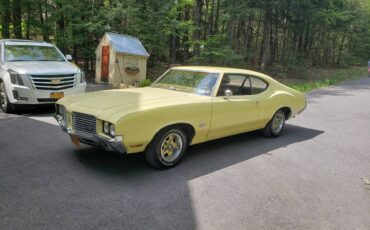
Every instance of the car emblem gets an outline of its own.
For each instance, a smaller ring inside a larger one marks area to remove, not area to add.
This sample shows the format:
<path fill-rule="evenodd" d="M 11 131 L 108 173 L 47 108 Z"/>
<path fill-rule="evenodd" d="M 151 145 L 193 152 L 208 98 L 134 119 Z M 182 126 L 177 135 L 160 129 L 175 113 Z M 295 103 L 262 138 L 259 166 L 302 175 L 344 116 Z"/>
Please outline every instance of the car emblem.
<path fill-rule="evenodd" d="M 51 83 L 56 84 L 57 84 L 61 83 L 61 79 L 53 79 L 52 78 Z"/>

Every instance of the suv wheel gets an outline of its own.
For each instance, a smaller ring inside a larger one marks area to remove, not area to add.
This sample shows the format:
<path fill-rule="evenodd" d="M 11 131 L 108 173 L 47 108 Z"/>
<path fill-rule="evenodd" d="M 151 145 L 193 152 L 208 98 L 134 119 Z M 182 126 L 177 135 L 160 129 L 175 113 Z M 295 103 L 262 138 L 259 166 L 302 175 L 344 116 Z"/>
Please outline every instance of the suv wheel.
<path fill-rule="evenodd" d="M 4 82 L 1 82 L 0 85 L 0 106 L 2 110 L 6 113 L 8 113 L 12 112 L 12 105 L 9 101 L 6 91 Z"/>

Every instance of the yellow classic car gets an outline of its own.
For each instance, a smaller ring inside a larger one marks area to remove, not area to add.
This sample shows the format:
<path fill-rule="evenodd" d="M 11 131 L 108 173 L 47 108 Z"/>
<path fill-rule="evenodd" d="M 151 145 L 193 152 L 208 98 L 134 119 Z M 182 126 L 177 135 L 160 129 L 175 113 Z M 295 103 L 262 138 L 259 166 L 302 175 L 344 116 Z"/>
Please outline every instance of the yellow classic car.
<path fill-rule="evenodd" d="M 161 169 L 171 168 L 180 162 L 185 153 L 187 146 L 249 131 L 262 130 L 265 135 L 271 137 L 281 136 L 286 120 L 302 112 L 306 106 L 306 101 L 303 94 L 280 83 L 266 75 L 252 71 L 239 69 L 215 67 L 172 67 L 160 77 L 149 87 L 111 90 L 68 96 L 59 100 L 56 105 L 56 112 L 55 117 L 63 130 L 69 134 L 73 143 L 77 144 L 82 143 L 94 146 L 100 146 L 109 151 L 128 154 L 144 152 L 147 160 L 152 166 Z"/>

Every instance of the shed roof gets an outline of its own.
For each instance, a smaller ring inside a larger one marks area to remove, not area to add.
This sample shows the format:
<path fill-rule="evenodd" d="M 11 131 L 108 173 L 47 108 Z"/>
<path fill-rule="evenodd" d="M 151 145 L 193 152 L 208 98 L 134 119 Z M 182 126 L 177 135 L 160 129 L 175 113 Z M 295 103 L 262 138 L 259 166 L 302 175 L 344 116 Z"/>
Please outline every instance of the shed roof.
<path fill-rule="evenodd" d="M 138 38 L 126 35 L 117 34 L 115 33 L 108 32 L 104 35 L 107 36 L 107 37 L 111 44 L 112 48 L 116 51 L 120 53 L 130 54 L 139 56 L 148 57 L 150 56 Z"/>

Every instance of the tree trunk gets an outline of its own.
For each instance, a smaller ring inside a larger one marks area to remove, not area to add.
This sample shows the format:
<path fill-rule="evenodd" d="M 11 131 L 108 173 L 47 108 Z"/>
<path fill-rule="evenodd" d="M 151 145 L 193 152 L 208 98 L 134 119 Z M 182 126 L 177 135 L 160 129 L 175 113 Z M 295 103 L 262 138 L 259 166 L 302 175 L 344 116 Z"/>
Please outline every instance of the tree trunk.
<path fill-rule="evenodd" d="M 195 9 L 195 13 L 194 17 L 195 21 L 195 27 L 196 27 L 194 31 L 194 43 L 195 41 L 194 48 L 194 54 L 195 56 L 199 56 L 200 54 L 200 47 L 201 33 L 202 15 L 203 0 L 196 0 Z"/>
<path fill-rule="evenodd" d="M 22 2 L 18 0 L 13 0 L 13 28 L 14 34 L 16 38 L 21 39 L 23 38 L 22 33 L 22 15 L 21 6 Z"/>
<path fill-rule="evenodd" d="M 270 59 L 270 54 L 271 54 L 270 50 L 271 30 L 271 23 L 272 17 L 271 19 L 272 10 L 270 5 L 266 6 L 265 14 L 264 31 L 264 35 L 261 50 L 261 63 L 260 67 L 261 71 L 265 71 L 266 67 L 269 63 Z"/>
<path fill-rule="evenodd" d="M 219 28 L 218 29 L 219 25 L 219 21 L 220 5 L 220 0 L 217 0 L 216 8 L 215 19 L 214 23 L 213 34 L 216 34 L 217 33 Z"/>
<path fill-rule="evenodd" d="M 3 11 L 2 14 L 2 36 L 4 39 L 9 38 L 10 38 L 10 29 L 9 31 L 10 25 L 10 17 L 11 19 L 10 11 L 11 13 L 10 4 L 10 0 L 2 0 Z"/>
<path fill-rule="evenodd" d="M 26 39 L 30 39 L 31 23 L 31 2 L 29 1 L 27 1 L 26 7 L 27 13 L 26 28 Z"/>
<path fill-rule="evenodd" d="M 64 54 L 66 51 L 66 47 L 64 39 L 65 35 L 64 36 L 65 26 L 65 19 L 64 14 L 62 10 L 63 9 L 63 5 L 61 3 L 57 3 L 56 8 L 59 13 L 59 15 L 57 15 L 56 26 L 56 33 L 57 43 L 59 47 L 62 51 Z"/>
<path fill-rule="evenodd" d="M 176 58 L 177 42 L 177 36 L 172 34 L 170 37 L 170 65 L 175 64 L 176 62 Z"/>

